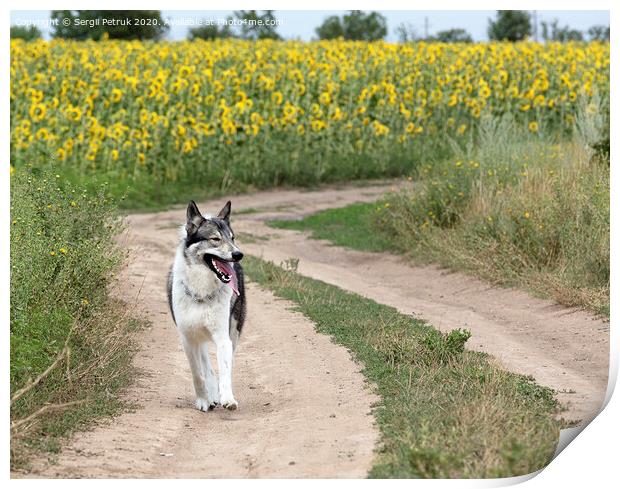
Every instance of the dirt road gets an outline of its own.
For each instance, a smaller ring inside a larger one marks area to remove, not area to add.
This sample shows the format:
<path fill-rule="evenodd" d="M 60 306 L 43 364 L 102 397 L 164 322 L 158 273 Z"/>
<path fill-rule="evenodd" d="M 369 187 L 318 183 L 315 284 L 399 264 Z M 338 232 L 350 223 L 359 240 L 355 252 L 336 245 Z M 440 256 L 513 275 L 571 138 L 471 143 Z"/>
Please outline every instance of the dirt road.
<path fill-rule="evenodd" d="M 184 218 L 184 207 L 164 212 L 130 216 L 127 243 L 133 258 L 123 276 L 123 295 L 133 298 L 139 292 L 138 307 L 152 322 L 152 328 L 142 334 L 136 364 L 145 374 L 128 395 L 140 407 L 73 439 L 54 464 L 37 467 L 38 476 L 54 477 L 364 477 L 371 465 L 378 434 L 369 411 L 375 398 L 347 351 L 315 332 L 310 321 L 288 309 L 289 304 L 250 283 L 250 306 L 249 319 L 237 355 L 233 385 L 241 409 L 231 412 L 220 409 L 205 414 L 194 410 L 189 369 L 167 310 L 163 283 L 176 243 L 177 227 Z M 606 389 L 608 357 L 608 324 L 583 312 L 567 309 L 514 290 L 493 288 L 473 279 L 433 267 L 413 268 L 401 257 L 356 252 L 308 239 L 304 233 L 268 228 L 265 219 L 297 217 L 326 208 L 342 206 L 352 202 L 375 199 L 390 186 L 379 185 L 360 188 L 330 189 L 313 192 L 281 191 L 234 197 L 232 223 L 238 235 L 251 234 L 263 238 L 237 242 L 245 252 L 278 262 L 297 256 L 302 274 L 328 282 L 428 320 L 439 329 L 466 327 L 474 333 L 467 346 L 493 354 L 507 369 L 534 376 L 539 383 L 567 393 L 558 395 L 569 407 L 566 419 L 588 419 L 599 409 Z M 202 212 L 217 212 L 226 199 L 200 204 Z"/>

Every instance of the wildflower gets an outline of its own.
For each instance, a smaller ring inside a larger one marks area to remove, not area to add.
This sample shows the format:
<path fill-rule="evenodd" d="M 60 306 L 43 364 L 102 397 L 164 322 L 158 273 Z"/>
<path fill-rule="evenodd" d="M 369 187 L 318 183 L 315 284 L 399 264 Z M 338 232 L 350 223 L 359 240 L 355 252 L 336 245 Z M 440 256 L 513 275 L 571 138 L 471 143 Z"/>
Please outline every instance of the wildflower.
<path fill-rule="evenodd" d="M 523 216 L 525 219 L 529 219 L 530 217 L 530 213 L 529 211 L 525 211 L 523 215 Z"/>
<path fill-rule="evenodd" d="M 538 123 L 535 121 L 533 121 L 529 123 L 528 128 L 530 132 L 537 132 L 538 130 Z"/>
<path fill-rule="evenodd" d="M 67 252 L 66 248 L 61 248 L 60 247 L 59 252 L 64 255 L 64 254 L 68 253 Z"/>

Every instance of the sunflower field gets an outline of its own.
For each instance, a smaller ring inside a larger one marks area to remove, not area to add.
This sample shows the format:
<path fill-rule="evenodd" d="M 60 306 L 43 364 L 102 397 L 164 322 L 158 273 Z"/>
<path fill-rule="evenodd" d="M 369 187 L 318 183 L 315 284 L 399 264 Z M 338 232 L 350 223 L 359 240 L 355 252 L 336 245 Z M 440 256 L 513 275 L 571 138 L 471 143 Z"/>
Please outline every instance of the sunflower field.
<path fill-rule="evenodd" d="M 583 97 L 609 98 L 609 43 L 501 43 L 455 44 L 429 43 L 398 44 L 339 41 L 252 41 L 231 40 L 176 42 L 104 41 L 30 41 L 11 40 L 11 172 L 25 165 L 46 166 L 84 181 L 99 176 L 137 186 L 143 181 L 155 186 L 191 180 L 222 191 L 247 187 L 313 184 L 317 182 L 403 175 L 446 146 L 445 140 L 470 137 L 483 114 L 510 114 L 531 133 L 561 134 L 572 129 L 579 102 Z"/>

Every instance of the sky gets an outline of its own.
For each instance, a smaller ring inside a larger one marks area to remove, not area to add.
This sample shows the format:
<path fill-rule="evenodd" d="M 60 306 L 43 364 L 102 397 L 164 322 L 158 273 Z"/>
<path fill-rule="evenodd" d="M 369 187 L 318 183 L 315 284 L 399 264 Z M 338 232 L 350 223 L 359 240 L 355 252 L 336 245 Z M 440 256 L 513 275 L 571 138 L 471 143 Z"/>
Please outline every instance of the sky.
<path fill-rule="evenodd" d="M 486 10 L 470 11 L 425 11 L 421 10 L 411 11 L 379 11 L 386 18 L 388 26 L 388 34 L 385 40 L 393 42 L 399 40 L 395 29 L 401 24 L 410 25 L 419 36 L 424 36 L 426 28 L 429 35 L 452 28 L 462 28 L 468 31 L 476 42 L 488 40 L 487 33 L 488 19 L 495 17 L 495 11 Z M 316 37 L 314 29 L 329 15 L 342 15 L 345 11 L 335 10 L 333 11 L 275 11 L 275 17 L 282 23 L 276 30 L 283 38 L 290 39 L 310 40 Z M 568 25 L 572 28 L 584 31 L 594 25 L 602 25 L 609 26 L 609 11 L 536 11 L 538 21 L 550 22 L 557 18 L 560 26 Z M 184 11 L 162 10 L 162 18 L 170 21 L 170 28 L 166 36 L 167 40 L 181 40 L 186 38 L 189 29 L 188 24 L 195 23 L 202 19 L 224 19 L 234 11 Z M 11 11 L 11 25 L 22 24 L 29 21 L 34 21 L 44 34 L 44 38 L 49 38 L 50 27 L 45 25 L 45 21 L 50 17 L 50 11 Z"/>

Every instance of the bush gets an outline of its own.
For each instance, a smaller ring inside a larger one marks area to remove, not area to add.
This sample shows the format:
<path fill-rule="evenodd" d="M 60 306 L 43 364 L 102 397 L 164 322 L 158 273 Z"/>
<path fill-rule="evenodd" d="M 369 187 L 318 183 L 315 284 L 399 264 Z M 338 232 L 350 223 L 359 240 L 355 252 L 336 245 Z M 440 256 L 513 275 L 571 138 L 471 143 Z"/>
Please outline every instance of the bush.
<path fill-rule="evenodd" d="M 509 118 L 481 121 L 476 144 L 461 149 L 454 160 L 438 165 L 423 167 L 414 188 L 388 196 L 386 204 L 377 213 L 378 222 L 401 250 L 419 258 L 439 261 L 445 265 L 465 270 L 497 283 L 508 285 L 523 285 L 568 305 L 586 306 L 594 311 L 609 314 L 609 168 L 592 158 L 593 152 L 585 143 L 583 135 L 576 134 L 573 140 L 558 144 L 541 135 L 515 125 Z M 580 118 L 575 127 L 588 129 L 587 133 L 595 140 L 598 136 L 593 123 Z M 593 117 L 599 112 L 590 110 Z"/>

